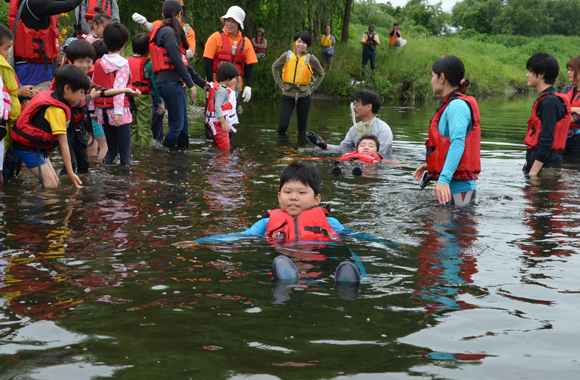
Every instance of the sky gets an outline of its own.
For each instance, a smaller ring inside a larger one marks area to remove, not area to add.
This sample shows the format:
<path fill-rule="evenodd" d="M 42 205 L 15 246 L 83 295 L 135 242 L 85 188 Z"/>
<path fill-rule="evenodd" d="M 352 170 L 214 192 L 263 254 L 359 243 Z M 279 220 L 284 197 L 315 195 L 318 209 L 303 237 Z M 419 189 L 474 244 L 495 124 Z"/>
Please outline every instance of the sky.
<path fill-rule="evenodd" d="M 442 5 L 442 9 L 446 12 L 450 12 L 455 3 L 459 1 L 460 0 L 441 0 Z M 377 0 L 377 2 L 385 2 L 390 1 L 393 6 L 404 6 L 407 2 L 409 0 Z M 439 2 L 440 1 L 434 0 L 428 0 L 429 3 L 434 5 L 435 4 Z"/>

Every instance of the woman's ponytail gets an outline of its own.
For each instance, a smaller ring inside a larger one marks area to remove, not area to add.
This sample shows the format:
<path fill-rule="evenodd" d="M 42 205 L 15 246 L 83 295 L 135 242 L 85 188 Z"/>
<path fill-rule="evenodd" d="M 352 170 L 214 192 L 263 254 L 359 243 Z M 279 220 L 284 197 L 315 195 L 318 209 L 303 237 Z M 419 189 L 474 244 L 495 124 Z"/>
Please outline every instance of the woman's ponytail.
<path fill-rule="evenodd" d="M 446 56 L 435 61 L 432 67 L 432 72 L 440 76 L 440 74 L 444 74 L 445 78 L 452 87 L 459 87 L 459 91 L 465 95 L 470 84 L 470 80 L 465 78 L 465 70 L 463 62 L 457 56 Z"/>
<path fill-rule="evenodd" d="M 162 9 L 162 13 L 164 18 L 164 24 L 169 26 L 174 29 L 176 39 L 181 43 L 185 50 L 189 50 L 189 44 L 186 37 L 185 33 L 181 25 L 181 23 L 177 18 L 178 14 L 184 10 L 181 5 L 178 1 L 172 0 L 168 0 L 163 3 Z"/>

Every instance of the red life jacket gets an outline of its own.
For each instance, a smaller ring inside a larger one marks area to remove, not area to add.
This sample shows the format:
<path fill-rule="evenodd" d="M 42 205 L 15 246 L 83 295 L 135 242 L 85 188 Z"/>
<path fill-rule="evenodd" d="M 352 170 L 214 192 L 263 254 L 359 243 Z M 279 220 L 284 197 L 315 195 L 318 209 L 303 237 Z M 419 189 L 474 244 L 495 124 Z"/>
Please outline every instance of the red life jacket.
<path fill-rule="evenodd" d="M 554 151 L 564 151 L 571 119 L 571 108 L 567 95 L 557 92 L 547 92 L 540 95 L 535 101 L 533 106 L 530 120 L 528 122 L 528 131 L 524 142 L 529 149 L 537 149 L 537 146 L 540 141 L 539 138 L 542 128 L 540 119 L 537 115 L 537 109 L 540 103 L 549 95 L 555 95 L 559 97 L 566 107 L 567 113 L 563 118 L 557 121 L 554 134 L 553 144 L 551 148 Z"/>
<path fill-rule="evenodd" d="M 254 47 L 255 54 L 256 53 L 266 53 L 266 49 L 264 48 L 258 48 Z M 254 38 L 254 42 L 258 44 L 262 44 L 264 42 L 264 38 L 259 38 L 261 39 Z"/>
<path fill-rule="evenodd" d="M 167 25 L 162 24 L 154 30 L 151 36 L 149 44 L 153 73 L 156 74 L 162 70 L 177 71 L 173 63 L 169 57 L 167 50 L 163 47 L 159 47 L 156 42 L 156 37 L 159 30 L 164 27 L 170 27 Z M 183 64 L 187 67 L 188 63 L 186 52 L 183 44 L 179 40 L 179 48 Z"/>
<path fill-rule="evenodd" d="M 101 64 L 101 58 L 99 58 L 93 66 L 93 70 L 94 70 L 92 79 L 94 83 L 105 88 L 113 88 L 115 77 L 116 70 L 109 73 L 105 73 L 103 68 Z M 94 101 L 94 105 L 99 108 L 106 109 L 114 108 L 114 98 L 110 98 L 100 97 Z M 124 97 L 124 107 L 130 107 L 130 102 L 129 98 L 126 94 Z M 131 83 L 131 76 L 130 78 L 128 83 Z"/>
<path fill-rule="evenodd" d="M 70 105 L 65 99 L 48 90 L 49 91 L 42 91 L 35 95 L 27 105 L 18 119 L 14 128 L 11 134 L 11 139 L 16 144 L 16 148 L 22 150 L 35 150 L 48 151 L 58 145 L 58 135 L 53 135 L 51 127 L 49 123 L 45 118 L 46 109 L 50 106 L 58 107 L 65 110 L 67 125 L 71 117 Z"/>
<path fill-rule="evenodd" d="M 146 57 L 140 56 L 133 56 L 127 58 L 129 65 L 131 73 L 131 81 L 130 85 L 136 90 L 140 90 L 143 95 L 147 95 L 151 93 L 152 84 L 151 79 L 146 79 L 144 76 L 144 65 L 150 60 Z"/>
<path fill-rule="evenodd" d="M 0 101 L 2 102 L 2 106 L 0 108 L 0 119 L 5 121 L 9 119 L 11 114 L 11 96 L 7 89 L 5 85 L 3 83 L 2 88 L 2 98 Z"/>
<path fill-rule="evenodd" d="M 344 154 L 340 157 L 339 161 L 357 160 L 363 163 L 373 164 L 377 164 L 382 161 L 382 157 L 378 153 L 374 152 L 370 152 L 360 153 L 356 150 Z"/>
<path fill-rule="evenodd" d="M 228 36 L 222 29 L 219 32 L 222 38 L 223 43 L 220 51 L 216 53 L 214 57 L 213 64 L 213 72 L 216 73 L 218 68 L 222 62 L 230 62 L 239 70 L 240 76 L 244 75 L 245 64 L 246 60 L 245 37 L 242 33 L 241 46 L 238 46 L 236 53 L 232 55 L 232 47 L 229 40 Z"/>
<path fill-rule="evenodd" d="M 27 6 L 28 0 L 10 0 L 8 15 L 8 19 L 10 27 L 14 35 L 14 56 L 32 63 L 43 63 L 47 64 L 53 61 L 57 58 L 60 48 L 58 22 L 58 15 L 50 16 L 50 25 L 45 29 L 36 30 L 28 28 L 21 19 L 15 20 L 20 7 Z M 13 26 L 16 22 L 16 27 Z"/>
<path fill-rule="evenodd" d="M 572 87 L 570 90 L 566 95 L 570 104 L 570 107 L 580 107 L 580 90 L 577 94 L 573 99 L 574 90 L 576 89 L 576 85 L 572 85 Z M 580 129 L 580 126 L 572 119 L 571 118 L 570 124 L 570 128 L 573 129 Z"/>
<path fill-rule="evenodd" d="M 88 21 L 92 21 L 95 15 L 97 14 L 94 9 L 97 6 L 99 6 L 104 10 L 102 11 L 110 16 L 112 16 L 112 0 L 88 0 L 88 8 L 85 14 L 85 19 Z"/>
<path fill-rule="evenodd" d="M 205 121 L 212 131 L 215 132 L 214 128 L 221 128 L 221 124 L 215 113 L 215 99 L 214 99 L 216 91 L 221 87 L 226 88 L 229 98 L 227 102 L 221 106 L 222 111 L 226 120 L 230 126 L 240 123 L 237 114 L 237 107 L 236 92 L 228 88 L 217 83 L 210 82 L 210 88 L 207 93 L 206 100 L 206 117 Z"/>
<path fill-rule="evenodd" d="M 452 178 L 459 180 L 476 180 L 481 170 L 480 151 L 481 130 L 480 129 L 480 116 L 478 106 L 474 97 L 464 95 L 457 91 L 453 91 L 444 100 L 443 104 L 439 107 L 431 120 L 428 133 L 428 139 L 425 144 L 427 149 L 426 156 L 429 176 L 434 180 L 438 179 L 443 169 L 450 145 L 450 137 L 445 137 L 439 132 L 438 127 L 439 121 L 444 111 L 453 100 L 459 99 L 465 101 L 469 107 L 471 116 L 471 124 L 468 128 L 465 140 L 465 148 L 459 164 L 456 169 Z"/>
<path fill-rule="evenodd" d="M 332 228 L 327 219 L 329 212 L 328 208 L 320 207 L 314 207 L 305 211 L 294 217 L 280 209 L 272 210 L 268 215 L 269 219 L 266 230 L 265 237 L 287 240 L 325 241 L 334 240 L 338 240 L 338 235 Z"/>

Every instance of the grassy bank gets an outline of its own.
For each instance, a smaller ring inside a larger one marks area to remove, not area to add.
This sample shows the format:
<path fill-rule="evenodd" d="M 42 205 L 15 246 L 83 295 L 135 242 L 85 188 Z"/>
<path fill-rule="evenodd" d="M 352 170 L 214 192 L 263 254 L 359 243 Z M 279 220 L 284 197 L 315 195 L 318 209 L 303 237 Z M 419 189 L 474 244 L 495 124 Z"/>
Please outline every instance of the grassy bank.
<path fill-rule="evenodd" d="M 397 50 L 389 50 L 388 45 L 388 30 L 384 28 L 377 28 L 382 44 L 377 51 L 377 71 L 373 80 L 365 82 L 365 86 L 373 89 L 385 99 L 397 99 L 410 101 L 423 100 L 431 96 L 430 76 L 432 63 L 443 55 L 456 55 L 462 59 L 466 68 L 466 75 L 472 83 L 469 91 L 471 95 L 482 96 L 527 91 L 525 75 L 527 71 L 525 65 L 529 57 L 538 52 L 548 52 L 554 55 L 560 64 L 560 74 L 556 85 L 560 90 L 567 82 L 565 64 L 572 57 L 579 54 L 580 37 L 548 36 L 537 38 L 514 36 L 493 36 L 479 35 L 463 38 L 456 35 L 447 37 L 438 37 L 410 36 L 403 30 L 403 37 L 408 40 L 407 45 Z M 349 44 L 345 46 L 338 43 L 335 50 L 334 71 L 328 72 L 319 90 L 332 96 L 349 96 L 355 89 L 349 85 L 351 79 L 361 80 L 360 68 L 362 57 L 362 47 L 359 42 L 361 34 L 365 31 L 366 26 L 356 25 L 351 28 Z M 255 65 L 253 93 L 254 97 L 278 97 L 280 93 L 276 87 L 271 74 L 271 65 L 285 51 L 281 49 L 270 49 L 266 58 Z M 319 45 L 315 42 L 309 51 L 315 55 L 320 57 Z"/>

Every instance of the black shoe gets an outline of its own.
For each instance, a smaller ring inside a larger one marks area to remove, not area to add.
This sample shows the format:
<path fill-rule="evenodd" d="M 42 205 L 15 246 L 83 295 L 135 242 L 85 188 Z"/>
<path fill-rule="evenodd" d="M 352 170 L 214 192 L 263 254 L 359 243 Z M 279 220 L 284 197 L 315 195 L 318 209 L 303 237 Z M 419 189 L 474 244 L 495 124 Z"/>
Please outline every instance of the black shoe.
<path fill-rule="evenodd" d="M 358 167 L 356 167 L 352 170 L 352 174 L 357 176 L 361 176 L 362 174 L 362 170 L 361 168 L 357 166 Z"/>
<path fill-rule="evenodd" d="M 342 173 L 342 171 L 340 167 L 338 166 L 334 166 L 331 171 L 332 173 L 337 175 Z"/>

